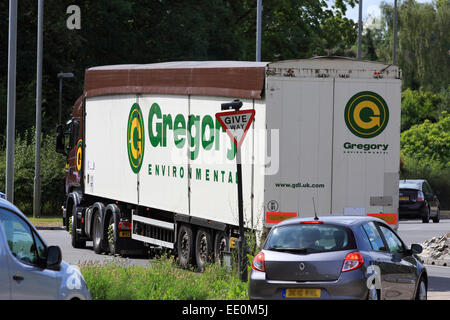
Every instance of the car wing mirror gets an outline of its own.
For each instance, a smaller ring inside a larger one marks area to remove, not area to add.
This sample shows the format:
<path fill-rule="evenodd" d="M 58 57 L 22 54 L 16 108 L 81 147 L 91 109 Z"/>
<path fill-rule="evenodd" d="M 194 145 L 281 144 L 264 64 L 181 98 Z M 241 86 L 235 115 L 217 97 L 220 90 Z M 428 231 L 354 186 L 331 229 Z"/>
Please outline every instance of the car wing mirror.
<path fill-rule="evenodd" d="M 418 254 L 422 253 L 423 249 L 421 245 L 419 244 L 412 244 L 411 246 L 411 250 L 410 250 L 412 254 Z"/>
<path fill-rule="evenodd" d="M 56 152 L 64 155 L 67 156 L 67 154 L 65 150 L 64 141 L 65 140 L 64 137 L 63 127 L 61 125 L 57 127 L 56 146 Z"/>
<path fill-rule="evenodd" d="M 51 246 L 48 248 L 47 255 L 47 268 L 52 269 L 58 269 L 61 263 L 62 259 L 62 252 L 59 246 Z"/>

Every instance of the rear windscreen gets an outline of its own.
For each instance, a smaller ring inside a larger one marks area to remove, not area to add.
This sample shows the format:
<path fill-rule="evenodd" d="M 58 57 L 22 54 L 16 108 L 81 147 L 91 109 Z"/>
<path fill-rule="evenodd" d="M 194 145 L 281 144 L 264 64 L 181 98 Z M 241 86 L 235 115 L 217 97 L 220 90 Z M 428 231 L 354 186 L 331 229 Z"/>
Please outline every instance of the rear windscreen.
<path fill-rule="evenodd" d="M 294 225 L 287 225 L 274 228 L 267 239 L 264 249 L 268 250 L 285 251 L 283 250 L 289 251 L 289 249 L 305 250 L 305 253 L 310 253 L 336 251 L 353 249 L 356 247 L 352 232 L 347 228 L 338 225 L 318 224 L 298 224 Z"/>

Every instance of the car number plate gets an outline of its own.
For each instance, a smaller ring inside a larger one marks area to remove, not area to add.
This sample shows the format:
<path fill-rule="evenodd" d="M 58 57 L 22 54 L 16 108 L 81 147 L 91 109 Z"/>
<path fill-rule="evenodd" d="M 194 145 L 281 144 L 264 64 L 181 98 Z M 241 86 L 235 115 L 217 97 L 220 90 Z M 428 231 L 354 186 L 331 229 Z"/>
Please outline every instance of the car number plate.
<path fill-rule="evenodd" d="M 409 196 L 403 196 L 398 198 L 400 199 L 398 200 L 403 201 L 409 201 L 409 199 L 410 201 Z"/>
<path fill-rule="evenodd" d="M 283 297 L 286 298 L 320 298 L 321 294 L 321 290 L 319 289 L 287 289 L 283 290 Z"/>
<path fill-rule="evenodd" d="M 129 231 L 122 231 L 119 233 L 119 237 L 129 237 L 127 238 L 131 237 L 131 232 Z"/>

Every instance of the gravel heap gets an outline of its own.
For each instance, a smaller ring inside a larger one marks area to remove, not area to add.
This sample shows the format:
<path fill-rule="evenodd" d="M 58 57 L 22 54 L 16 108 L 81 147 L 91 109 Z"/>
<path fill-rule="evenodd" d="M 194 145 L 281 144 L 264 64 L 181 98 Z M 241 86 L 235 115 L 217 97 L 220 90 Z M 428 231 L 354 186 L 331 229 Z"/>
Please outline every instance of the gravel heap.
<path fill-rule="evenodd" d="M 438 237 L 434 237 L 430 239 L 425 241 L 421 244 L 423 248 L 423 252 L 419 255 L 425 258 L 442 259 L 450 259 L 450 233 L 446 233 L 448 234 Z"/>

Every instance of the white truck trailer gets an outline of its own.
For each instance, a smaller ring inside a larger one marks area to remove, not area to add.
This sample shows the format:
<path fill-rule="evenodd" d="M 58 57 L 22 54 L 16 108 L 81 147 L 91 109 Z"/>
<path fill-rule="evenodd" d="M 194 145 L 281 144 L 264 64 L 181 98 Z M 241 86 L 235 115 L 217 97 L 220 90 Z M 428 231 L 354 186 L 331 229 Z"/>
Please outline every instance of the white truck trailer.
<path fill-rule="evenodd" d="M 401 72 L 396 66 L 336 57 L 317 58 L 269 63 L 247 62 L 174 62 L 143 65 L 122 65 L 91 68 L 86 71 L 84 94 L 76 103 L 66 131 L 60 126 L 57 147 L 58 151 L 67 154 L 66 201 L 63 220 L 68 230 L 72 227 L 72 245 L 82 248 L 87 240 L 93 240 L 95 252 L 126 253 L 144 245 L 175 249 L 182 265 L 196 263 L 201 268 L 210 257 L 220 258 L 221 251 L 228 251 L 233 238 L 239 238 L 235 146 L 214 116 L 221 111 L 221 104 L 236 99 L 242 100 L 244 110 L 255 110 L 255 119 L 242 145 L 243 195 L 245 228 L 259 231 L 292 216 L 357 215 L 375 215 L 398 227 L 398 190 L 400 146 Z M 69 146 L 63 144 L 63 134 L 70 134 Z"/>

